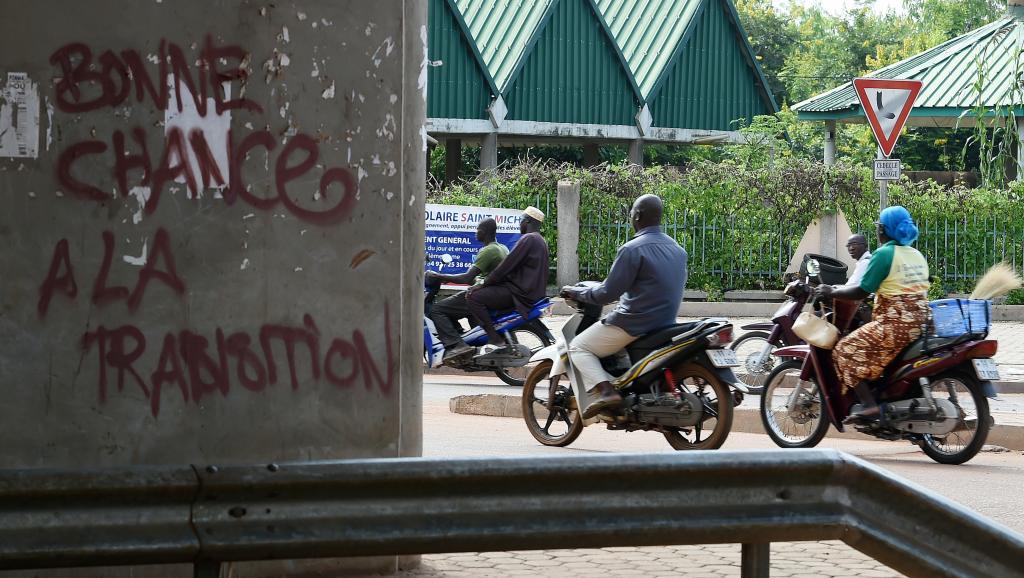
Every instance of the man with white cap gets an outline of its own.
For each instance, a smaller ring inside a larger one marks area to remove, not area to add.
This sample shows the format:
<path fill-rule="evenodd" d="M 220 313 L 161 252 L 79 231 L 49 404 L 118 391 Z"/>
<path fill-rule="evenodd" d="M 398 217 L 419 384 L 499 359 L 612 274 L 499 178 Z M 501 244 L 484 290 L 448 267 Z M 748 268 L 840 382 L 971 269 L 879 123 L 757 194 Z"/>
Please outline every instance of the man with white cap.
<path fill-rule="evenodd" d="M 545 297 L 549 271 L 549 251 L 547 243 L 539 232 L 545 217 L 544 213 L 531 205 L 524 210 L 520 224 L 521 237 L 506 258 L 487 276 L 482 285 L 471 288 L 467 295 L 467 302 L 470 311 L 478 323 L 487 333 L 492 351 L 487 352 L 500 354 L 512 352 L 504 337 L 495 330 L 490 312 L 514 309 L 526 317 L 535 303 Z"/>

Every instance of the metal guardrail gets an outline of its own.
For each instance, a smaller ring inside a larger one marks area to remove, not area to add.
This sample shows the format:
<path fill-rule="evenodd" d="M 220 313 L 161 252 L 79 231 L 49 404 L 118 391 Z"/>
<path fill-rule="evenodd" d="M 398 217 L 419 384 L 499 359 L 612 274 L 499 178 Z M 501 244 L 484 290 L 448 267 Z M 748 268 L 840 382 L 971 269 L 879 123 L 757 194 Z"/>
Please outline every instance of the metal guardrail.
<path fill-rule="evenodd" d="M 508 550 L 717 543 L 742 543 L 743 576 L 768 576 L 769 542 L 837 539 L 910 576 L 1020 576 L 1024 568 L 1024 537 L 862 460 L 830 449 L 762 452 L 691 452 L 668 454 L 499 459 L 391 459 L 227 467 L 147 467 L 96 471 L 0 470 L 0 569 L 193 562 L 196 576 L 218 576 L 221 562 L 236 561 Z"/>

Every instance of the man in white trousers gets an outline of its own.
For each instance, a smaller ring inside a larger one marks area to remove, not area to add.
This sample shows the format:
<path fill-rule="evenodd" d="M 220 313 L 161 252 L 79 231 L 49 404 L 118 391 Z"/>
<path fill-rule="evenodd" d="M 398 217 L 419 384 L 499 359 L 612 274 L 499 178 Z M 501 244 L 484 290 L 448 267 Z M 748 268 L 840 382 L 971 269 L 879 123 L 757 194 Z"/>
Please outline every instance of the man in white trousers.
<path fill-rule="evenodd" d="M 661 226 L 663 207 L 661 199 L 654 195 L 644 195 L 637 199 L 630 210 L 631 222 L 636 235 L 619 249 L 606 281 L 589 289 L 567 286 L 562 289 L 563 296 L 587 303 L 605 305 L 621 299 L 613 312 L 575 337 L 568 348 L 571 361 L 581 374 L 586 390 L 600 396 L 583 411 L 583 419 L 594 417 L 603 410 L 621 403 L 622 398 L 611 384 L 612 377 L 603 369 L 599 359 L 612 355 L 640 337 L 675 324 L 687 277 L 687 253 L 674 239 L 663 232 Z"/>

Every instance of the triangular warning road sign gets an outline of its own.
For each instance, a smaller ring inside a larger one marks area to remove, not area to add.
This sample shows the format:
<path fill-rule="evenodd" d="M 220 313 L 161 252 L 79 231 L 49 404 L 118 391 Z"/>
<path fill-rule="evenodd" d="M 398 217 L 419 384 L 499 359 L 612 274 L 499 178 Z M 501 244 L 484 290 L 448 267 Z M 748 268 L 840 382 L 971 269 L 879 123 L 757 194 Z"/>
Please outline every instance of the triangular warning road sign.
<path fill-rule="evenodd" d="M 923 83 L 917 80 L 900 80 L 869 78 L 856 78 L 853 83 L 865 115 L 884 156 L 890 157 L 900 133 L 908 117 Z"/>

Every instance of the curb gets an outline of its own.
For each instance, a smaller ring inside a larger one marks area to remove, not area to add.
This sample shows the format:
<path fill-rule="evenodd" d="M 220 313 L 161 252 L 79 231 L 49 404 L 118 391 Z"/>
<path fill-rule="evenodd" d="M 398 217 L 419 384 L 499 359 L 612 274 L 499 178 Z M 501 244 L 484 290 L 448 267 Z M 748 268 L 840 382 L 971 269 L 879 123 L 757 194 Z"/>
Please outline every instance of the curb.
<path fill-rule="evenodd" d="M 495 394 L 453 396 L 449 401 L 449 408 L 452 413 L 468 415 L 515 418 L 523 419 L 521 400 L 519 396 Z M 1002 446 L 1011 450 L 1024 450 L 1024 426 L 997 424 L 990 432 L 986 444 Z M 734 418 L 731 432 L 765 434 L 758 410 L 752 409 L 737 409 L 734 413 Z M 872 438 L 854 431 L 840 432 L 830 427 L 826 437 L 838 439 L 852 439 L 867 440 Z"/>

